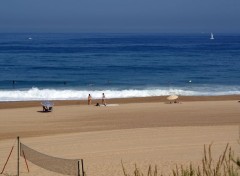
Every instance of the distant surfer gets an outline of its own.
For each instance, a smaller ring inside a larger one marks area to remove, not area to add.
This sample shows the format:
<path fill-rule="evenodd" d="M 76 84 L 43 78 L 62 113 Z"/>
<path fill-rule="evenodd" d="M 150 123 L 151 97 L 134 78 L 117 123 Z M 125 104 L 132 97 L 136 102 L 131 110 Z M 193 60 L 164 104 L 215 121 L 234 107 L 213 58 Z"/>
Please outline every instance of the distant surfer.
<path fill-rule="evenodd" d="M 15 85 L 16 81 L 14 80 L 13 79 L 12 84 L 13 88 L 15 88 Z"/>

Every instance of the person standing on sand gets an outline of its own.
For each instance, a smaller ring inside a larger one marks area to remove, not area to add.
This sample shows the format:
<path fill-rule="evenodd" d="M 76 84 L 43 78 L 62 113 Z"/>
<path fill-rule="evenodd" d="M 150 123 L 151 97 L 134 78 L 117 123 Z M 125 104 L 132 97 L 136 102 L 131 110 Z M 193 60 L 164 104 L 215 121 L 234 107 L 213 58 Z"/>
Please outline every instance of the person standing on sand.
<path fill-rule="evenodd" d="M 106 98 L 104 93 L 102 93 L 102 104 L 106 106 L 106 99 L 105 101 Z"/>
<path fill-rule="evenodd" d="M 90 94 L 89 93 L 88 100 L 88 105 L 91 105 L 92 101 L 92 98 Z"/>

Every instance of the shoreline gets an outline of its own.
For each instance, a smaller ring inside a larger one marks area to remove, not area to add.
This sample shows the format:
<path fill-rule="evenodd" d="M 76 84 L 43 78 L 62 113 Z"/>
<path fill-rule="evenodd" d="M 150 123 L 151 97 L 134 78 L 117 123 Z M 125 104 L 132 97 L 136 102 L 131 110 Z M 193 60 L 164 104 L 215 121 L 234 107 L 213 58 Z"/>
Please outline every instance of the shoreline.
<path fill-rule="evenodd" d="M 120 104 L 139 103 L 149 103 L 160 102 L 164 102 L 168 103 L 167 96 L 156 96 L 154 97 L 144 97 L 124 98 L 119 98 L 107 99 L 107 104 Z M 180 96 L 178 100 L 178 101 L 182 102 L 207 101 L 240 101 L 240 95 L 222 95 L 218 96 Z M 42 106 L 39 104 L 43 101 L 39 100 L 35 100 L 37 101 L 4 101 L 0 102 L 0 109 L 11 109 L 20 108 L 35 107 Z M 50 100 L 54 102 L 54 106 L 60 106 L 79 105 L 87 105 L 87 100 Z M 101 99 L 93 99 L 92 101 L 92 105 L 94 105 L 97 103 L 101 103 Z"/>

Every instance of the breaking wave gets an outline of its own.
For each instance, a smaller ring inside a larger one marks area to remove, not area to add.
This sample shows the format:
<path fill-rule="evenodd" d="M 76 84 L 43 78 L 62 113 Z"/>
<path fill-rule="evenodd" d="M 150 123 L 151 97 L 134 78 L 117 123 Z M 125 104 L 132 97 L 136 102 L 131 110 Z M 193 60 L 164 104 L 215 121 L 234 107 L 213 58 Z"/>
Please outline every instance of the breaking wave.
<path fill-rule="evenodd" d="M 142 97 L 165 96 L 172 94 L 190 96 L 206 96 L 213 95 L 211 96 L 218 95 L 229 95 L 240 94 L 240 86 L 230 87 L 213 87 L 181 88 L 152 88 L 140 90 L 139 89 L 117 90 L 87 90 L 65 89 L 43 89 L 35 88 L 19 90 L 0 90 L 0 101 L 20 101 L 43 100 L 86 100 L 89 93 L 92 95 L 93 99 L 97 99 L 101 98 L 102 93 L 105 92 L 106 98 L 110 99 L 115 98 L 121 98 Z"/>

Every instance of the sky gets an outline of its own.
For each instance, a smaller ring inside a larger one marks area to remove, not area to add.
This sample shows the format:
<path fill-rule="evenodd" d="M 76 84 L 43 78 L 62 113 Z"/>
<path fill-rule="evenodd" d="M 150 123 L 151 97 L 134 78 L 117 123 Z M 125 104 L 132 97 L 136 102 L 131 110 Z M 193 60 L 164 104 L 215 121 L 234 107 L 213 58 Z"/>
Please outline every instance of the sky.
<path fill-rule="evenodd" d="M 195 33 L 209 32 L 222 33 L 240 33 L 240 0 L 0 0 L 0 32 L 24 32 L 79 33 L 110 33 Z"/>

